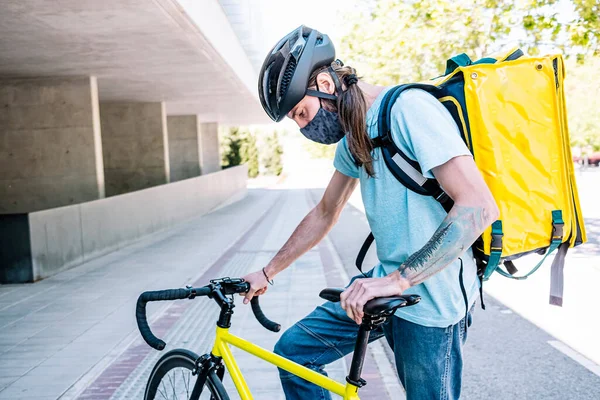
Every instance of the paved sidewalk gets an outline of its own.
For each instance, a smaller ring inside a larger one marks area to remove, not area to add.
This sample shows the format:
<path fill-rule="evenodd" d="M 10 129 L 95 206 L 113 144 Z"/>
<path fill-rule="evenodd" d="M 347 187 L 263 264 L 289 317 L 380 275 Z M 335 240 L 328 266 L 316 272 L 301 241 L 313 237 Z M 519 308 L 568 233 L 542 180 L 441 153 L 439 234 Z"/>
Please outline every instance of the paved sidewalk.
<path fill-rule="evenodd" d="M 0 399 L 140 399 L 149 373 L 154 363 L 163 353 L 149 348 L 139 337 L 133 316 L 135 300 L 141 291 L 180 287 L 191 282 L 199 285 L 219 276 L 240 276 L 264 266 L 288 237 L 309 209 L 311 202 L 304 190 L 251 190 L 247 199 L 195 220 L 170 232 L 164 233 L 46 280 L 31 285 L 8 285 L 0 287 Z M 286 328 L 305 315 L 321 302 L 317 292 L 329 285 L 339 286 L 347 283 L 347 277 L 330 242 L 324 241 L 278 277 L 276 285 L 270 288 L 262 303 L 266 314 Z M 209 350 L 218 310 L 215 304 L 206 299 L 149 305 L 150 326 L 168 342 L 167 349 L 185 347 L 201 353 Z M 370 382 L 361 393 L 361 398 L 382 399 L 398 397 L 402 392 L 391 366 L 378 346 L 372 346 L 364 368 L 364 377 Z M 241 352 L 234 351 L 256 399 L 283 399 L 275 367 L 260 362 Z M 249 308 L 239 302 L 234 316 L 232 331 L 271 350 L 279 335 L 264 330 L 254 319 Z M 330 376 L 343 381 L 349 359 L 342 359 L 328 368 Z M 233 389 L 230 381 L 226 378 L 226 387 Z"/>
<path fill-rule="evenodd" d="M 133 315 L 135 301 L 141 291 L 169 287 L 180 287 L 194 280 L 201 274 L 262 215 L 270 209 L 280 193 L 265 191 L 252 191 L 247 199 L 195 220 L 168 232 L 158 234 L 118 251 L 34 284 L 0 286 L 0 399 L 34 398 L 39 399 L 56 399 L 94 367 L 99 367 L 131 341 L 131 333 L 137 329 Z M 151 309 L 151 316 L 162 311 L 163 306 Z"/>

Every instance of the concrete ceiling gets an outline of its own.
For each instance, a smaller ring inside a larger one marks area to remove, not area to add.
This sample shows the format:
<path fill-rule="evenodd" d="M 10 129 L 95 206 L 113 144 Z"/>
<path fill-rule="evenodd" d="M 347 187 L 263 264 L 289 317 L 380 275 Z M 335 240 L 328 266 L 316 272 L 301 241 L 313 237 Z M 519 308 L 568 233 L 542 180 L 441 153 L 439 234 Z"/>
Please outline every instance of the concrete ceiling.
<path fill-rule="evenodd" d="M 260 106 L 256 91 L 256 75 L 217 0 L 17 0 L 3 0 L 0 4 L 0 77 L 76 76 L 93 75 L 98 78 L 100 101 L 166 101 L 168 115 L 187 114 L 198 114 L 202 120 L 237 124 L 262 123 L 270 121 Z"/>

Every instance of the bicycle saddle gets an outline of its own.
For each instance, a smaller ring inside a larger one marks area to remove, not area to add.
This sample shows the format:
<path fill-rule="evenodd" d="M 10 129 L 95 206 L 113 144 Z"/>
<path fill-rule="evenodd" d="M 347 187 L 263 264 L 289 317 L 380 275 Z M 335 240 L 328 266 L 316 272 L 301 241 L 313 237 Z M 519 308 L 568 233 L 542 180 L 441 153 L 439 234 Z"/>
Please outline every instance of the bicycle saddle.
<path fill-rule="evenodd" d="M 416 304 L 421 300 L 420 296 L 412 294 L 408 295 L 404 295 L 387 297 L 380 297 L 370 300 L 365 304 L 364 309 L 365 314 L 376 316 L 382 314 L 390 314 L 399 308 Z M 334 302 L 339 302 L 341 293 L 346 289 L 336 288 L 326 288 L 321 291 L 319 295 L 323 299 Z"/>

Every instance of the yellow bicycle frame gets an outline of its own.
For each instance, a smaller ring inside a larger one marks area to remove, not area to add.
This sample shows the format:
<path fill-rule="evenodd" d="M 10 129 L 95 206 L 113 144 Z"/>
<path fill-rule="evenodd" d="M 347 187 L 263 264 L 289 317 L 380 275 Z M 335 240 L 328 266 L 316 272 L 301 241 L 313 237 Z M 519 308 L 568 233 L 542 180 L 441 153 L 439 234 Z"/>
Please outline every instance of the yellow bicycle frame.
<path fill-rule="evenodd" d="M 216 327 L 216 339 L 212 350 L 212 354 L 222 358 L 229 372 L 239 394 L 242 400 L 252 400 L 253 397 L 229 347 L 231 345 L 238 348 L 308 381 L 317 385 L 329 391 L 342 396 L 344 400 L 359 400 L 357 386 L 349 383 L 343 384 L 312 370 L 262 348 L 230 333 L 228 328 Z"/>

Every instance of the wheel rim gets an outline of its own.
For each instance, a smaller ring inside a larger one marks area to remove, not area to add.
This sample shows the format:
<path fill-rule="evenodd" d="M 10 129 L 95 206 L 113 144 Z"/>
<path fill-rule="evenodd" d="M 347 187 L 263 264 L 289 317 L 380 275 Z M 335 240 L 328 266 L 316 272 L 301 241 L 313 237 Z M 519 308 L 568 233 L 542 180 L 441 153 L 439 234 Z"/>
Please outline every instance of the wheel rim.
<path fill-rule="evenodd" d="M 182 367 L 177 367 L 169 370 L 162 378 L 157 388 L 155 396 L 155 400 L 188 400 L 190 397 L 197 377 L 192 375 L 192 371 L 190 369 Z M 208 386 L 210 384 L 207 380 L 199 400 L 210 400 L 212 397 Z"/>

